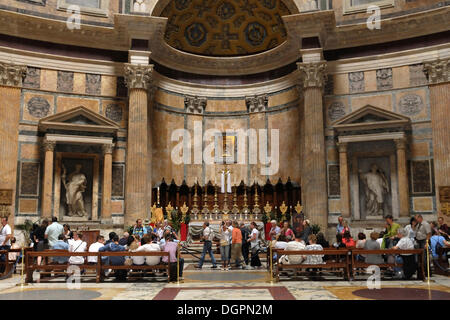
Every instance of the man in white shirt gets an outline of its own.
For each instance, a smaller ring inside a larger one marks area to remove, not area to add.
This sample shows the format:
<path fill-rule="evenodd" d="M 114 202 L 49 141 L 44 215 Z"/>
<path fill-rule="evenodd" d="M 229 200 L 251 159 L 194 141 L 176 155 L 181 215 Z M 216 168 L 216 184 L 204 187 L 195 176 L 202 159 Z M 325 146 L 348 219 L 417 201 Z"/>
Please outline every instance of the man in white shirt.
<path fill-rule="evenodd" d="M 8 223 L 8 218 L 6 217 L 2 217 L 1 220 L 0 241 L 0 250 L 9 250 L 11 247 L 11 241 L 12 233 L 11 228 Z M 3 261 L 2 262 L 6 260 L 6 255 L 0 255 L 0 261 Z"/>
<path fill-rule="evenodd" d="M 202 254 L 198 265 L 195 266 L 195 268 L 200 269 L 202 268 L 206 254 L 208 253 L 210 255 L 213 266 L 211 268 L 215 269 L 217 266 L 216 262 L 212 248 L 212 242 L 214 238 L 214 234 L 213 230 L 209 227 L 209 222 L 205 221 L 203 225 L 203 235 L 202 239 L 204 242 Z"/>
<path fill-rule="evenodd" d="M 95 252 L 95 253 L 99 252 L 99 249 L 104 246 L 105 240 L 103 236 L 99 235 L 98 235 L 96 239 L 96 242 L 91 244 L 89 247 L 88 251 L 91 252 Z M 98 261 L 98 257 L 96 256 L 88 256 L 87 260 L 89 264 L 97 264 Z"/>
<path fill-rule="evenodd" d="M 83 241 L 82 240 L 82 234 L 75 231 L 73 233 L 73 239 L 68 240 L 69 246 L 69 252 L 79 253 L 84 252 L 86 251 L 87 243 Z M 69 259 L 69 264 L 83 264 L 84 262 L 84 257 L 82 256 L 71 256 Z"/>
<path fill-rule="evenodd" d="M 141 242 L 141 246 L 134 252 L 142 252 L 161 251 L 160 247 L 161 246 L 156 243 L 157 237 L 156 235 L 152 234 L 151 238 L 147 236 L 142 239 Z M 131 258 L 142 258 L 142 260 L 138 259 L 136 261 L 133 259 L 133 263 L 136 264 L 141 263 L 140 265 L 144 264 L 145 260 L 145 264 L 150 266 L 154 265 L 158 265 L 160 262 L 161 257 L 159 256 L 144 256 L 138 257 L 136 256 Z"/>
<path fill-rule="evenodd" d="M 295 251 L 306 250 L 306 247 L 302 239 L 302 233 L 300 232 L 296 232 L 295 235 L 295 240 L 293 241 L 288 242 L 284 250 L 287 251 Z M 300 264 L 305 260 L 305 256 L 303 255 L 284 255 L 279 258 L 279 263 L 284 264 Z"/>
<path fill-rule="evenodd" d="M 59 235 L 63 233 L 64 229 L 63 225 L 59 224 L 57 221 L 57 217 L 52 217 L 52 223 L 46 228 L 45 233 L 45 238 L 48 239 L 49 247 L 52 248 L 53 246 L 58 240 Z"/>

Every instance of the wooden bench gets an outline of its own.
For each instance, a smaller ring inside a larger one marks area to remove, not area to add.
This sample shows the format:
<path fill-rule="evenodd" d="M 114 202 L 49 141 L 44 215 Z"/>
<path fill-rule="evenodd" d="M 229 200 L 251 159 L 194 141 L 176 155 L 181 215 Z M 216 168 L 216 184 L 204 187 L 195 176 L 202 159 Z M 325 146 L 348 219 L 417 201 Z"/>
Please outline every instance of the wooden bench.
<path fill-rule="evenodd" d="M 17 259 L 11 260 L 9 258 L 9 253 L 18 253 L 20 254 L 22 250 L 21 248 L 16 248 L 18 249 L 0 250 L 0 255 L 4 254 L 7 256 L 6 257 L 5 261 L 1 262 L 0 261 L 0 265 L 4 266 L 4 271 L 1 275 L 1 276 L 5 276 L 9 273 L 13 266 L 16 262 Z M 31 246 L 23 249 L 25 254 L 28 251 L 32 250 Z"/>
<path fill-rule="evenodd" d="M 450 276 L 449 265 L 447 256 L 447 252 L 450 252 L 450 248 L 448 247 L 442 248 L 444 247 L 439 247 L 441 248 L 438 248 L 436 253 L 437 253 L 438 257 L 437 259 L 433 259 L 433 273 L 441 275 Z"/>
<path fill-rule="evenodd" d="M 333 272 L 338 272 L 343 274 L 344 279 L 349 279 L 350 276 L 349 271 L 349 250 L 345 249 L 337 249 L 311 250 L 288 251 L 281 249 L 272 249 L 273 253 L 277 253 L 277 260 L 275 263 L 275 277 L 278 282 L 280 272 L 284 270 L 288 270 L 317 269 L 328 269 Z M 279 263 L 279 259 L 280 259 L 282 255 L 302 255 L 306 256 L 311 255 L 323 255 L 323 264 L 283 264 Z M 325 256 L 328 258 L 325 261 Z"/>
<path fill-rule="evenodd" d="M 365 269 L 374 264 L 363 262 L 365 261 L 359 261 L 355 258 L 359 255 L 370 255 L 368 254 L 377 255 L 395 255 L 410 254 L 417 255 L 418 259 L 417 278 L 425 281 L 424 262 L 424 249 L 413 249 L 409 250 L 391 249 L 368 250 L 360 249 L 351 249 L 351 259 L 352 273 L 354 276 L 359 269 Z M 386 263 L 376 264 L 380 269 L 384 269 L 397 267 L 401 267 L 403 264 L 395 263 Z"/>
<path fill-rule="evenodd" d="M 129 252 L 125 251 L 121 252 L 69 252 L 66 250 L 47 250 L 39 252 L 31 251 L 26 252 L 25 264 L 26 282 L 29 283 L 33 281 L 32 276 L 34 270 L 44 270 L 44 274 L 53 272 L 56 274 L 68 274 L 67 270 L 71 265 L 76 266 L 81 270 L 94 270 L 97 284 L 104 279 L 104 270 L 165 270 L 169 281 L 170 272 L 169 268 L 169 264 L 165 264 L 161 263 L 156 265 L 116 265 L 104 264 L 101 257 L 114 257 L 153 256 L 157 256 L 162 257 L 167 256 L 169 262 L 177 262 L 175 261 L 170 261 L 170 256 L 168 252 L 161 251 L 141 252 Z M 65 257 L 69 258 L 72 256 L 79 256 L 84 257 L 85 262 L 82 264 L 68 264 L 70 263 L 59 264 L 48 260 L 48 258 L 57 257 Z M 38 265 L 33 259 L 40 256 L 46 260 L 48 264 Z M 97 257 L 97 263 L 88 263 L 86 258 L 92 256 Z"/>

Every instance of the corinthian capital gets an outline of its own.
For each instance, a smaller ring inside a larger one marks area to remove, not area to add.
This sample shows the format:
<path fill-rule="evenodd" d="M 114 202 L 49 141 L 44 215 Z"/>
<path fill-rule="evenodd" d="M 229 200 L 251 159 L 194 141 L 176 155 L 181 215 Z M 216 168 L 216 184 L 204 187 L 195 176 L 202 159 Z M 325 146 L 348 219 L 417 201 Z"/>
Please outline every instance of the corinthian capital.
<path fill-rule="evenodd" d="M 442 82 L 446 82 L 450 80 L 450 74 L 449 69 L 450 59 L 439 59 L 436 61 L 425 63 L 424 64 L 424 69 L 428 75 L 428 79 L 430 84 L 440 83 Z"/>
<path fill-rule="evenodd" d="M 319 61 L 321 62 L 301 63 L 297 63 L 297 66 L 301 73 L 301 77 L 303 81 L 303 88 L 317 87 L 321 88 L 324 86 L 326 77 L 326 61 Z"/>
<path fill-rule="evenodd" d="M 0 63 L 0 85 L 18 87 L 22 85 L 22 80 L 26 73 L 26 66 L 23 66 L 5 63 Z"/>
<path fill-rule="evenodd" d="M 126 84 L 129 89 L 144 89 L 148 90 L 150 86 L 152 81 L 152 77 L 153 65 L 143 65 L 125 64 L 124 70 L 125 74 L 124 76 Z"/>
<path fill-rule="evenodd" d="M 113 149 L 114 145 L 115 144 L 103 144 L 102 146 L 102 150 L 103 154 L 112 154 Z"/>
<path fill-rule="evenodd" d="M 43 141 L 42 145 L 42 149 L 45 151 L 54 151 L 56 144 L 56 142 L 54 141 L 50 141 L 47 140 Z"/>

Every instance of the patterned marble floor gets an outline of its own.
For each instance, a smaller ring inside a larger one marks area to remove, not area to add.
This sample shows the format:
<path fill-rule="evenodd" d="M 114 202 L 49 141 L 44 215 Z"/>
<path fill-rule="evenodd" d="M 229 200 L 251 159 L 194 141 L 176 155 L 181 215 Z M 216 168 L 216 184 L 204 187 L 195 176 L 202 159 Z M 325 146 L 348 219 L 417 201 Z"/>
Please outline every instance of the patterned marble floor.
<path fill-rule="evenodd" d="M 450 300 L 450 277 L 434 276 L 429 283 L 420 281 L 393 281 L 387 280 L 381 281 L 381 289 L 375 289 L 369 290 L 365 280 L 347 281 L 328 279 L 321 281 L 295 280 L 275 282 L 271 282 L 266 269 L 254 270 L 238 270 L 228 271 L 214 270 L 207 267 L 201 270 L 196 270 L 186 267 L 183 281 L 179 283 L 168 283 L 160 279 L 139 280 L 131 282 L 123 283 L 108 281 L 98 284 L 91 281 L 82 281 L 77 289 L 70 289 L 63 279 L 54 279 L 47 282 L 34 283 L 26 286 L 20 286 L 21 279 L 19 275 L 0 281 L 0 300 L 31 300 L 35 299 L 44 300 L 62 299 L 97 300 L 223 300 L 342 300 L 393 299 L 431 299 Z"/>

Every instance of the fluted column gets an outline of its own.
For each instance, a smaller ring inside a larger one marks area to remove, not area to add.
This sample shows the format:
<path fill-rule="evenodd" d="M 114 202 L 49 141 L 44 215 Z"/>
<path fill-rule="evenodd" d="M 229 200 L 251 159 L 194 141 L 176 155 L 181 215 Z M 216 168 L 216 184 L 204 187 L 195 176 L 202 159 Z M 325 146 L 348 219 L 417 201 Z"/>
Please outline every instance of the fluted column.
<path fill-rule="evenodd" d="M 450 186 L 450 136 L 449 113 L 450 91 L 450 59 L 445 59 L 423 64 L 428 75 L 430 95 L 430 102 L 433 144 L 434 166 L 437 208 L 440 216 L 443 216 L 441 212 L 441 204 L 439 200 L 439 187 L 446 186 Z M 448 217 L 446 217 L 448 223 L 449 222 Z"/>
<path fill-rule="evenodd" d="M 328 225 L 328 203 L 326 176 L 325 142 L 324 135 L 323 102 L 322 95 L 326 72 L 326 61 L 303 63 L 297 63 L 303 81 L 304 97 L 304 147 L 303 151 L 304 155 L 304 163 L 302 173 L 302 189 L 304 209 L 307 217 L 314 223 L 318 223 L 324 232 Z"/>
<path fill-rule="evenodd" d="M 132 225 L 137 218 L 146 218 L 149 207 L 147 181 L 149 168 L 147 159 L 148 155 L 148 97 L 147 93 L 151 84 L 153 65 L 141 65 L 125 64 L 125 79 L 129 92 L 129 115 L 128 124 L 126 178 L 125 213 L 125 225 Z"/>
<path fill-rule="evenodd" d="M 0 134 L 0 189 L 8 189 L 13 191 L 13 199 L 15 199 L 16 189 L 18 154 L 18 140 L 20 113 L 20 102 L 22 79 L 26 72 L 26 67 L 5 63 L 0 63 Z M 15 211 L 15 201 L 14 201 L 10 208 L 10 214 L 14 217 Z M 8 223 L 14 224 L 14 220 L 12 216 Z"/>
<path fill-rule="evenodd" d="M 347 147 L 348 147 L 347 143 L 338 143 L 339 157 L 340 182 L 340 196 L 341 200 L 340 205 L 341 215 L 344 217 L 350 217 L 350 194 L 349 183 L 348 164 Z"/>
<path fill-rule="evenodd" d="M 112 179 L 112 152 L 114 145 L 112 144 L 104 144 L 102 147 L 104 158 L 103 173 L 102 196 L 102 213 L 101 220 L 104 222 L 111 222 L 111 201 Z"/>
<path fill-rule="evenodd" d="M 407 169 L 406 150 L 406 142 L 404 138 L 395 140 L 397 159 L 398 188 L 399 190 L 399 206 L 400 204 L 399 213 L 400 217 L 408 217 L 410 213 L 409 210 L 410 209 L 409 202 L 409 190 Z"/>
<path fill-rule="evenodd" d="M 46 140 L 43 142 L 44 160 L 43 189 L 42 193 L 41 214 L 42 218 L 51 219 L 52 215 L 53 189 L 52 191 L 53 183 L 54 157 L 54 150 L 56 145 L 56 141 L 48 141 Z"/>

